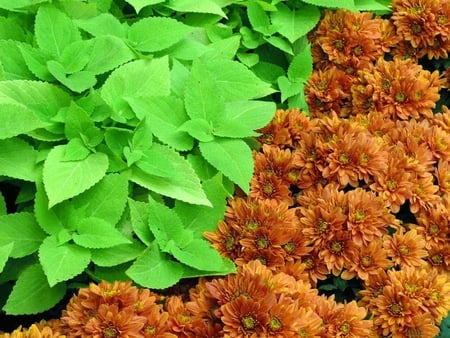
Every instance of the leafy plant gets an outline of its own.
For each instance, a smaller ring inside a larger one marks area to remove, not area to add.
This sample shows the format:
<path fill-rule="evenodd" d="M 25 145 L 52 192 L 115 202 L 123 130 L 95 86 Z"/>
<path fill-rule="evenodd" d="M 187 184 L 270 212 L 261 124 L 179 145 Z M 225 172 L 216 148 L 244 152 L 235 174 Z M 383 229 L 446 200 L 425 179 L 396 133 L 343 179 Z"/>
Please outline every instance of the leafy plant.
<path fill-rule="evenodd" d="M 313 69 L 306 35 L 320 19 L 320 6 L 358 8 L 368 7 L 367 1 L 264 1 L 243 1 L 78 0 L 0 0 L 0 185 L 5 191 L 12 186 L 20 188 L 18 196 L 0 197 L 0 284 L 7 294 L 3 310 L 10 314 L 40 313 L 61 301 L 68 289 L 90 280 L 130 279 L 148 288 L 166 288 L 187 277 L 233 273 L 234 265 L 219 255 L 202 236 L 204 231 L 214 229 L 224 213 L 226 198 L 232 195 L 236 184 L 246 193 L 253 170 L 252 148 L 255 131 L 268 123 L 275 113 L 277 95 L 290 106 L 306 107 L 303 96 L 303 85 Z"/>

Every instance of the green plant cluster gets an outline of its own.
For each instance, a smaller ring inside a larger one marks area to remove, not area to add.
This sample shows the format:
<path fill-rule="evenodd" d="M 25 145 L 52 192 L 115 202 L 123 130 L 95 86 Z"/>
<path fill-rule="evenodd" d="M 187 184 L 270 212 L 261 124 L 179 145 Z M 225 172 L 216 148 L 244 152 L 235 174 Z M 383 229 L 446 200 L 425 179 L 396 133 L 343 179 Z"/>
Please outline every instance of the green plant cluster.
<path fill-rule="evenodd" d="M 0 186 L 5 196 L 0 195 L 0 305 L 7 314 L 29 314 L 43 312 L 58 303 L 69 290 L 89 281 L 130 279 L 141 286 L 159 289 L 167 288 L 183 278 L 233 273 L 233 262 L 221 257 L 203 238 L 203 231 L 212 231 L 223 216 L 227 198 L 233 194 L 235 184 L 246 193 L 253 170 L 252 149 L 257 130 L 270 121 L 278 104 L 306 108 L 302 88 L 313 68 L 306 36 L 319 20 L 322 6 L 351 9 L 389 11 L 381 2 L 362 0 L 252 1 L 204 0 L 0 0 Z M 12 186 L 19 191 L 17 197 L 8 193 Z"/>

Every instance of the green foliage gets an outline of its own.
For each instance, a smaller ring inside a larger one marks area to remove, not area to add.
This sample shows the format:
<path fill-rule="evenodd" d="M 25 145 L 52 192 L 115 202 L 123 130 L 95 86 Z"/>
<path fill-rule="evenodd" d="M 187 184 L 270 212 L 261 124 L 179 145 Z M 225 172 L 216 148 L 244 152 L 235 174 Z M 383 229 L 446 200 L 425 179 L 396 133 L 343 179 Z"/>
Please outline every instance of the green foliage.
<path fill-rule="evenodd" d="M 323 6 L 384 11 L 386 4 L 364 0 L 316 1 L 129 0 L 123 1 L 99 0 L 79 1 L 53 0 L 0 0 L 0 183 L 20 189 L 20 200 L 6 200 L 0 193 L 0 285 L 3 310 L 10 314 L 31 314 L 47 310 L 63 298 L 69 283 L 78 275 L 96 279 L 130 279 L 144 287 L 167 288 L 183 278 L 229 274 L 235 271 L 232 262 L 224 259 L 203 238 L 203 231 L 213 231 L 225 212 L 226 198 L 232 196 L 235 184 L 248 193 L 253 164 L 249 139 L 270 121 L 277 107 L 300 107 L 307 109 L 302 89 L 312 70 L 312 59 L 306 35 L 318 22 Z M 6 282 L 14 282 L 13 288 L 3 287 Z"/>

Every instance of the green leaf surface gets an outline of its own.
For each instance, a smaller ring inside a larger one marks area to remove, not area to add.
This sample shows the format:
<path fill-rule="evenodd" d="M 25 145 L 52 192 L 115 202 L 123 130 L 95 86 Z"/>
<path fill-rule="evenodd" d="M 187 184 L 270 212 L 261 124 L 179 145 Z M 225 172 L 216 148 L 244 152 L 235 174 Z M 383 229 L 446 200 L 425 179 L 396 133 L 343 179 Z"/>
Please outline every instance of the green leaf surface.
<path fill-rule="evenodd" d="M 39 175 L 36 164 L 38 152 L 30 145 L 21 139 L 17 138 L 12 138 L 4 140 L 0 140 L 0 175 L 2 175 L 27 181 L 36 181 Z"/>
<path fill-rule="evenodd" d="M 51 308 L 59 302 L 64 297 L 66 290 L 66 285 L 61 283 L 52 287 L 48 284 L 47 280 L 42 268 L 39 264 L 35 264 L 28 267 L 20 274 L 18 279 L 13 288 L 3 309 L 7 314 L 12 315 L 34 314 L 42 312 Z"/>
<path fill-rule="evenodd" d="M 86 148 L 83 142 L 80 138 L 73 138 L 67 143 L 64 156 L 63 161 L 79 161 L 83 160 L 91 153 L 89 149 Z"/>
<path fill-rule="evenodd" d="M 4 196 L 0 192 L 0 216 L 6 215 L 7 213 L 7 208 Z"/>
<path fill-rule="evenodd" d="M 48 208 L 48 199 L 41 181 L 36 184 L 36 192 L 34 202 L 34 213 L 37 221 L 39 225 L 47 234 L 52 235 L 57 235 L 64 229 L 64 225 L 63 220 L 60 219 L 54 208 Z M 55 207 L 58 208 L 58 206 Z"/>
<path fill-rule="evenodd" d="M 226 15 L 221 8 L 215 1 L 211 0 L 197 0 L 194 2 L 190 0 L 169 0 L 165 6 L 175 11 L 180 12 L 187 12 L 200 13 L 213 14 L 218 15 L 225 18 Z"/>
<path fill-rule="evenodd" d="M 7 261 L 13 249 L 14 245 L 14 243 L 8 243 L 10 244 L 1 245 L 0 248 L 0 273 L 2 272 L 5 267 Z"/>
<path fill-rule="evenodd" d="M 115 225 L 120 219 L 125 209 L 128 197 L 128 180 L 124 175 L 118 174 L 107 174 L 102 180 L 89 189 L 73 199 L 73 203 L 77 209 L 82 209 L 86 217 L 92 217 L 99 218 L 111 224 Z"/>
<path fill-rule="evenodd" d="M 319 6 L 327 8 L 339 8 L 352 10 L 356 10 L 355 4 L 355 0 L 302 0 L 302 2 L 310 4 L 315 6 Z"/>
<path fill-rule="evenodd" d="M 187 81 L 184 94 L 185 100 L 185 105 L 187 113 L 191 119 L 201 119 L 209 121 L 215 118 L 223 112 L 224 106 L 224 100 L 220 92 L 220 86 L 217 81 L 216 76 L 213 71 L 209 71 L 206 66 L 208 64 L 194 59 L 190 75 Z M 226 66 L 221 69 L 223 72 Z"/>
<path fill-rule="evenodd" d="M 148 98 L 134 98 L 126 99 L 139 119 L 144 119 L 150 123 L 152 133 L 160 140 L 175 149 L 184 151 L 192 149 L 193 145 L 193 138 L 187 133 L 178 129 L 188 118 L 184 108 L 182 100 L 174 96 L 155 96 Z"/>
<path fill-rule="evenodd" d="M 172 176 L 175 171 L 176 167 L 172 163 L 166 156 L 167 149 L 157 146 L 149 149 L 143 152 L 141 157 L 135 164 L 138 168 L 142 169 L 145 173 L 153 175 L 160 177 L 168 177 Z"/>
<path fill-rule="evenodd" d="M 90 128 L 94 127 L 94 124 L 85 110 L 74 102 L 72 101 L 69 107 L 67 107 L 65 115 L 65 120 L 64 129 L 66 137 L 70 140 L 74 138 L 78 138 Z"/>
<path fill-rule="evenodd" d="M 34 253 L 39 247 L 46 235 L 43 230 L 39 227 L 33 214 L 28 212 L 19 212 L 21 213 L 16 213 L 0 216 L 0 246 L 6 245 L 14 242 L 14 246 L 10 254 L 10 257 L 17 258 L 23 257 Z"/>
<path fill-rule="evenodd" d="M 96 82 L 96 78 L 94 73 L 89 71 L 81 71 L 73 74 L 67 75 L 63 65 L 56 61 L 51 60 L 47 62 L 47 67 L 50 73 L 61 83 L 71 90 L 77 93 L 80 93 L 94 86 Z"/>
<path fill-rule="evenodd" d="M 50 73 L 47 67 L 47 62 L 53 58 L 49 53 L 37 48 L 32 47 L 31 45 L 26 44 L 22 44 L 17 46 L 29 71 L 36 77 L 41 80 L 53 82 L 55 79 Z"/>
<path fill-rule="evenodd" d="M 169 244 L 166 250 L 174 256 L 180 262 L 199 270 L 210 271 L 224 271 L 223 259 L 215 248 L 213 248 L 209 242 L 203 239 L 194 239 L 187 244 L 181 247 L 177 245 L 172 241 Z"/>
<path fill-rule="evenodd" d="M 161 250 L 164 251 L 170 241 L 178 245 L 188 244 L 189 239 L 186 233 L 182 222 L 175 210 L 151 199 L 149 202 L 148 216 L 149 226 Z"/>
<path fill-rule="evenodd" d="M 203 156 L 208 162 L 238 185 L 244 192 L 249 193 L 249 185 L 253 172 L 253 160 L 251 151 L 248 145 L 243 140 L 237 139 L 217 138 L 212 142 L 199 142 L 199 148 Z"/>
<path fill-rule="evenodd" d="M 211 142 L 214 138 L 213 132 L 213 128 L 212 124 L 208 121 L 204 119 L 200 118 L 194 118 L 187 121 L 179 128 L 180 131 L 184 131 L 188 133 L 192 137 L 202 142 Z"/>
<path fill-rule="evenodd" d="M 135 49 L 142 52 L 153 52 L 160 51 L 169 47 L 182 40 L 187 35 L 193 31 L 193 28 L 182 23 L 173 18 L 161 17 L 148 17 L 140 20 L 131 25 L 128 31 L 128 39 Z"/>
<path fill-rule="evenodd" d="M 110 105 L 119 117 L 128 118 L 135 116 L 126 100 L 128 98 L 160 96 L 168 96 L 170 93 L 170 77 L 168 61 L 167 57 L 157 59 L 132 61 L 114 70 L 104 84 L 101 91 L 101 96 L 109 106 Z M 142 79 L 142 81 L 136 81 L 136 79 Z"/>
<path fill-rule="evenodd" d="M 275 114 L 276 106 L 274 102 L 260 101 L 234 101 L 226 104 L 224 113 L 218 120 L 214 121 L 213 134 L 217 136 L 239 138 L 253 137 L 259 135 L 254 131 L 261 128 L 269 123 Z"/>
<path fill-rule="evenodd" d="M 264 37 L 265 42 L 266 41 L 273 46 L 290 55 L 293 55 L 292 44 L 283 37 L 277 36 L 272 36 L 268 37 Z"/>
<path fill-rule="evenodd" d="M 114 225 L 100 218 L 91 216 L 79 220 L 76 231 L 72 236 L 74 242 L 80 246 L 87 248 L 92 248 L 96 249 L 113 247 L 117 245 L 132 243 L 121 232 L 114 227 Z"/>
<path fill-rule="evenodd" d="M 282 76 L 278 78 L 278 85 L 281 92 L 281 102 L 283 102 L 289 98 L 302 92 L 304 88 L 304 84 L 301 82 L 292 81 L 284 76 Z"/>
<path fill-rule="evenodd" d="M 150 246 L 155 238 L 150 229 L 149 224 L 149 204 L 145 202 L 136 201 L 130 198 L 128 200 L 128 205 L 130 212 L 130 216 L 132 227 L 137 236 L 145 245 Z"/>
<path fill-rule="evenodd" d="M 132 5 L 136 12 L 137 13 L 139 13 L 141 9 L 147 6 L 148 6 L 164 2 L 166 0 L 125 0 L 131 5 Z"/>
<path fill-rule="evenodd" d="M 272 13 L 271 17 L 273 25 L 277 27 L 280 34 L 288 39 L 292 44 L 301 37 L 305 35 L 315 27 L 320 18 L 320 11 L 317 7 L 306 4 L 297 8 L 290 8 L 287 6 L 282 4 L 278 4 L 277 7 L 278 10 Z M 329 4 L 328 0 L 325 1 Z"/>
<path fill-rule="evenodd" d="M 86 71 L 90 71 L 97 75 L 102 74 L 115 68 L 135 58 L 135 55 L 128 45 L 120 38 L 110 35 L 103 35 L 94 39 L 93 46 L 89 61 L 85 69 Z"/>
<path fill-rule="evenodd" d="M 222 96 L 225 102 L 254 99 L 263 97 L 271 94 L 274 92 L 269 83 L 267 83 L 258 78 L 255 74 L 242 64 L 236 61 L 228 60 L 211 60 L 205 63 L 207 69 L 213 76 L 216 86 L 221 90 L 217 92 L 216 96 Z"/>
<path fill-rule="evenodd" d="M 66 281 L 83 272 L 90 262 L 90 250 L 77 245 L 68 243 L 60 244 L 58 240 L 55 236 L 50 236 L 45 239 L 39 249 L 39 259 L 48 281 L 49 286 L 53 286 L 60 282 Z"/>
<path fill-rule="evenodd" d="M 130 180 L 152 191 L 172 198 L 181 200 L 192 204 L 211 205 L 202 189 L 199 179 L 189 162 L 177 152 L 163 145 L 154 144 L 153 147 L 164 155 L 168 161 L 170 161 L 175 169 L 172 176 L 168 177 L 160 177 L 149 174 L 138 168 L 133 168 Z"/>
<path fill-rule="evenodd" d="M 117 17 L 110 13 L 101 13 L 101 14 L 85 19 L 74 20 L 74 23 L 81 29 L 87 32 L 93 36 L 98 37 L 110 35 L 115 37 L 122 38 L 126 37 L 128 27 L 126 23 L 121 23 Z"/>
<path fill-rule="evenodd" d="M 360 11 L 367 11 L 380 12 L 384 14 L 386 14 L 392 12 L 392 9 L 391 9 L 387 6 L 377 1 L 371 0 L 355 0 L 355 7 Z"/>
<path fill-rule="evenodd" d="M 207 271 L 203 270 L 199 270 L 189 266 L 184 266 L 183 269 L 183 278 L 191 278 L 204 277 L 219 276 L 223 276 L 236 273 L 236 268 L 233 262 L 234 261 L 228 260 L 230 259 L 223 258 L 222 261 L 222 265 L 219 267 L 223 270 Z"/>
<path fill-rule="evenodd" d="M 240 46 L 241 38 L 238 34 L 233 36 L 225 39 L 219 40 L 208 45 L 206 50 L 202 54 L 202 58 L 217 59 L 230 59 L 230 60 L 234 58 Z"/>
<path fill-rule="evenodd" d="M 35 28 L 35 35 L 37 43 L 40 49 L 50 53 L 52 55 L 57 58 L 61 57 L 63 50 L 73 42 L 81 40 L 81 36 L 77 28 L 71 19 L 63 12 L 51 5 L 44 5 L 40 6 L 36 15 Z"/>
<path fill-rule="evenodd" d="M 91 258 L 94 263 L 99 266 L 108 267 L 114 267 L 120 264 L 131 261 L 135 259 L 142 254 L 146 247 L 139 242 L 133 241 L 132 243 L 126 244 L 121 244 L 110 248 L 96 249 L 91 249 Z"/>
<path fill-rule="evenodd" d="M 15 103 L 4 103 L 0 102 L 0 110 L 1 108 L 0 116 L 1 120 L 0 129 L 0 139 L 4 139 L 23 134 L 30 132 L 36 129 L 42 128 L 47 126 L 49 124 L 39 119 L 39 118 L 35 113 L 26 107 Z"/>
<path fill-rule="evenodd" d="M 287 74 L 289 79 L 293 81 L 301 80 L 305 82 L 311 76 L 313 69 L 313 62 L 311 52 L 311 48 L 309 43 L 301 52 L 294 56 L 289 66 Z"/>
<path fill-rule="evenodd" d="M 223 185 L 221 174 L 217 174 L 213 178 L 206 180 L 203 184 L 203 188 L 208 198 L 212 204 L 212 207 L 193 205 L 180 201 L 176 201 L 174 210 L 179 216 L 183 224 L 185 229 L 194 231 L 195 236 L 201 237 L 205 231 L 214 231 L 217 227 L 218 221 L 223 218 L 226 207 L 226 198 L 230 197 L 229 194 Z"/>
<path fill-rule="evenodd" d="M 48 0 L 16 0 L 12 2 L 13 1 L 7 0 L 0 0 L 0 8 L 11 10 L 23 8 L 31 5 L 35 5 L 41 3 L 48 2 Z"/>
<path fill-rule="evenodd" d="M 34 77 L 33 73 L 29 70 L 22 55 L 21 50 L 18 46 L 25 45 L 16 41 L 8 40 L 0 40 L 0 61 L 3 68 L 5 80 L 18 80 L 33 79 Z"/>
<path fill-rule="evenodd" d="M 165 254 L 160 251 L 155 242 L 139 257 L 136 260 L 126 273 L 132 280 L 141 286 L 154 289 L 164 289 L 177 283 L 183 277 L 183 265 L 172 260 L 169 255 Z"/>
<path fill-rule="evenodd" d="M 64 158 L 66 146 L 62 145 L 53 148 L 49 153 L 45 161 L 43 171 L 43 179 L 44 185 L 49 201 L 49 208 L 65 200 L 78 195 L 88 189 L 101 180 L 104 176 L 108 167 L 108 156 L 99 152 L 90 154 L 88 157 L 81 161 L 64 162 Z"/>
<path fill-rule="evenodd" d="M 251 25 L 255 31 L 259 32 L 266 35 L 269 35 L 269 31 L 270 21 L 269 17 L 266 11 L 264 11 L 259 2 L 255 1 L 249 1 L 247 4 L 247 15 Z"/>
<path fill-rule="evenodd" d="M 59 60 L 64 67 L 65 73 L 70 74 L 82 71 L 89 61 L 91 57 L 90 55 L 92 51 L 93 44 L 91 40 L 83 40 L 79 41 L 76 41 L 67 46 L 63 51 L 60 59 Z"/>

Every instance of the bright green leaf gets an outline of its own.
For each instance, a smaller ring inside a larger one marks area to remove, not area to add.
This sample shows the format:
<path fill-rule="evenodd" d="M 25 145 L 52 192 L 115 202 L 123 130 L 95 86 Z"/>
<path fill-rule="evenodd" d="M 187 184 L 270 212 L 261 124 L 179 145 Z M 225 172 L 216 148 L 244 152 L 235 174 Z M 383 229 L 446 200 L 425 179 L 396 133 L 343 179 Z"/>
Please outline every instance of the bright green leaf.
<path fill-rule="evenodd" d="M 64 13 L 52 5 L 44 5 L 40 6 L 36 15 L 35 28 L 35 35 L 38 46 L 43 50 L 48 52 L 58 58 L 61 56 L 64 49 L 73 42 L 81 40 L 81 35 L 71 19 Z"/>
<path fill-rule="evenodd" d="M 371 0 L 355 0 L 355 7 L 360 11 L 367 11 L 380 12 L 384 14 L 386 14 L 392 12 L 392 9 L 391 9 L 387 6 L 377 1 Z"/>
<path fill-rule="evenodd" d="M 182 40 L 187 35 L 193 31 L 193 28 L 182 23 L 174 19 L 165 17 L 148 17 L 140 20 L 135 23 L 129 28 L 128 35 L 129 40 L 135 49 L 144 52 L 156 52 L 167 48 Z"/>
<path fill-rule="evenodd" d="M 181 126 L 178 130 L 187 132 L 191 136 L 196 139 L 203 142 L 209 142 L 214 139 L 213 132 L 213 128 L 210 122 L 204 119 L 200 118 L 194 118 L 187 121 Z"/>
<path fill-rule="evenodd" d="M 128 244 L 121 244 L 110 248 L 96 249 L 91 249 L 91 258 L 94 263 L 99 266 L 108 267 L 114 267 L 120 264 L 131 261 L 135 259 L 140 255 L 141 255 L 146 247 L 137 241 L 133 241 L 132 243 Z"/>
<path fill-rule="evenodd" d="M 136 161 L 135 165 L 146 173 L 152 175 L 160 177 L 169 177 L 173 175 L 176 169 L 170 160 L 166 156 L 167 150 L 168 149 L 156 146 L 142 152 L 142 157 Z"/>
<path fill-rule="evenodd" d="M 249 1 L 247 4 L 247 15 L 250 22 L 254 30 L 261 33 L 266 35 L 270 35 L 269 32 L 270 21 L 269 17 L 265 11 L 264 11 L 259 2 L 253 1 Z"/>
<path fill-rule="evenodd" d="M 141 9 L 147 6 L 148 6 L 164 2 L 166 0 L 125 0 L 131 5 L 132 5 L 136 12 L 137 13 L 139 13 Z"/>
<path fill-rule="evenodd" d="M 301 1 L 315 6 L 319 6 L 327 8 L 339 8 L 343 9 L 356 10 L 355 4 L 355 0 L 301 0 Z"/>
<path fill-rule="evenodd" d="M 1 193 L 0 195 L 0 216 L 6 215 L 7 213 L 7 208 L 5 199 L 3 195 Z"/>
<path fill-rule="evenodd" d="M 54 208 L 48 209 L 48 199 L 41 181 L 36 184 L 36 192 L 34 202 L 34 213 L 36 218 L 39 225 L 47 234 L 52 235 L 56 235 L 60 233 L 64 228 L 63 220 L 60 219 Z M 58 206 L 55 207 L 58 208 Z"/>
<path fill-rule="evenodd" d="M 285 37 L 292 43 L 301 37 L 305 35 L 315 27 L 320 18 L 320 11 L 317 7 L 306 4 L 297 8 L 290 8 L 283 4 L 278 4 L 277 7 L 278 10 L 271 15 L 272 23 L 278 28 L 278 32 Z M 324 0 L 328 3 L 330 1 Z"/>
<path fill-rule="evenodd" d="M 139 122 L 134 131 L 131 142 L 131 146 L 133 150 L 137 150 L 146 151 L 152 146 L 153 142 L 153 138 L 151 124 L 148 119 L 144 118 Z"/>
<path fill-rule="evenodd" d="M 126 273 L 132 280 L 141 286 L 154 289 L 165 289 L 177 283 L 183 277 L 183 265 L 172 260 L 169 255 L 165 254 L 160 251 L 155 242 L 139 257 L 136 260 Z"/>
<path fill-rule="evenodd" d="M 54 81 L 54 77 L 50 73 L 48 69 L 46 63 L 53 58 L 49 53 L 41 49 L 35 48 L 30 45 L 26 44 L 22 44 L 17 46 L 18 47 L 25 63 L 29 70 L 34 75 L 41 80 L 46 81 Z"/>
<path fill-rule="evenodd" d="M 214 121 L 213 134 L 218 136 L 238 138 L 253 137 L 259 135 L 254 131 L 267 125 L 271 120 L 275 114 L 276 106 L 273 102 L 259 101 L 235 101 L 226 104 L 224 114 L 218 119 Z"/>
<path fill-rule="evenodd" d="M 198 154 L 188 154 L 187 159 L 194 169 L 195 171 L 202 181 L 204 181 L 211 178 L 218 173 L 217 169 L 210 164 L 210 163 L 205 160 L 205 158 Z"/>
<path fill-rule="evenodd" d="M 218 15 L 225 18 L 226 15 L 218 4 L 212 0 L 197 0 L 194 2 L 190 0 L 169 0 L 165 6 L 175 11 L 180 12 L 187 12 L 200 13 L 213 14 Z"/>
<path fill-rule="evenodd" d="M 97 249 L 104 248 L 109 248 L 117 245 L 130 243 L 130 240 L 125 237 L 122 233 L 114 227 L 114 225 L 100 218 L 91 216 L 79 220 L 76 231 L 72 236 L 74 242 L 80 246 L 87 248 L 93 248 Z"/>
<path fill-rule="evenodd" d="M 150 246 L 154 239 L 155 239 L 150 229 L 149 224 L 149 204 L 145 202 L 137 201 L 130 198 L 128 200 L 128 204 L 130 211 L 130 216 L 132 227 L 137 236 L 145 245 Z"/>
<path fill-rule="evenodd" d="M 90 128 L 94 126 L 94 124 L 85 110 L 74 102 L 71 102 L 70 106 L 66 109 L 64 129 L 66 137 L 70 140 L 76 138 L 78 138 Z"/>
<path fill-rule="evenodd" d="M 6 103 L 0 102 L 0 117 L 1 121 L 0 126 L 0 139 L 4 139 L 23 134 L 30 132 L 36 129 L 45 127 L 49 124 L 39 119 L 39 117 L 35 113 L 26 107 L 15 103 Z"/>
<path fill-rule="evenodd" d="M 289 66 L 288 71 L 288 78 L 292 81 L 302 80 L 304 83 L 311 76 L 313 69 L 313 62 L 312 58 L 310 45 L 308 44 L 304 49 L 293 58 Z"/>
<path fill-rule="evenodd" d="M 179 128 L 188 118 L 184 108 L 182 100 L 173 96 L 160 97 L 156 96 L 155 97 L 145 98 L 135 98 L 127 99 L 127 101 L 139 119 L 144 119 L 149 122 L 153 134 L 161 141 L 178 150 L 190 150 L 193 146 L 193 138 L 186 132 L 179 130 Z"/>
<path fill-rule="evenodd" d="M 36 181 L 38 177 L 37 164 L 36 166 L 38 152 L 30 145 L 21 139 L 17 138 L 11 138 L 4 140 L 0 140 L 0 175 L 11 177 L 28 181 Z"/>
<path fill-rule="evenodd" d="M 64 66 L 65 73 L 70 74 L 74 73 L 79 72 L 84 69 L 91 57 L 91 55 L 93 44 L 91 40 L 82 40 L 69 44 L 63 51 L 61 57 L 59 61 Z"/>
<path fill-rule="evenodd" d="M 110 13 L 101 13 L 101 14 L 85 19 L 74 20 L 74 23 L 80 28 L 95 37 L 107 36 L 108 35 L 114 36 L 120 38 L 125 38 L 128 27 L 125 23 L 121 23 L 117 17 Z"/>
<path fill-rule="evenodd" d="M 99 152 L 90 154 L 88 157 L 81 161 L 64 162 L 65 150 L 66 146 L 62 145 L 53 148 L 48 155 L 45 161 L 43 171 L 43 179 L 44 185 L 49 201 L 49 207 L 75 196 L 88 189 L 103 178 L 108 167 L 108 157 L 104 154 Z"/>
<path fill-rule="evenodd" d="M 47 67 L 50 73 L 60 82 L 64 85 L 71 90 L 75 92 L 80 93 L 94 86 L 96 82 L 96 78 L 94 73 L 89 71 L 81 71 L 73 74 L 67 75 L 63 65 L 56 61 L 51 60 L 47 62 Z"/>
<path fill-rule="evenodd" d="M 2 272 L 5 267 L 7 261 L 13 249 L 14 245 L 14 244 L 12 241 L 11 243 L 3 245 L 0 246 L 0 273 Z"/>
<path fill-rule="evenodd" d="M 61 283 L 52 287 L 48 284 L 47 280 L 42 268 L 39 264 L 35 264 L 28 267 L 20 274 L 18 279 L 13 288 L 3 309 L 8 314 L 13 315 L 34 314 L 42 312 L 51 308 L 59 302 L 64 296 L 66 292 L 66 285 Z"/>
<path fill-rule="evenodd" d="M 10 40 L 0 40 L 0 61 L 3 67 L 4 72 L 4 76 L 6 80 L 18 80 L 33 79 L 33 74 L 28 68 L 22 55 L 21 50 L 18 46 L 26 45 Z"/>
<path fill-rule="evenodd" d="M 80 138 L 73 138 L 67 143 L 64 156 L 63 161 L 79 161 L 83 160 L 91 153 L 89 149 L 86 148 L 83 142 Z"/>
<path fill-rule="evenodd" d="M 208 45 L 206 51 L 202 55 L 203 58 L 216 59 L 222 59 L 220 58 L 230 59 L 230 60 L 234 58 L 240 46 L 241 38 L 239 35 L 234 35 L 234 36 L 214 42 Z"/>
<path fill-rule="evenodd" d="M 160 177 L 148 174 L 138 168 L 133 168 L 130 180 L 150 190 L 163 195 L 190 203 L 210 206 L 210 203 L 203 191 L 198 177 L 189 163 L 180 154 L 166 146 L 154 144 L 153 147 L 159 147 L 161 152 L 165 154 L 166 158 L 172 163 L 175 169 L 171 177 Z"/>
<path fill-rule="evenodd" d="M 16 258 L 24 257 L 33 253 L 38 249 L 41 243 L 46 236 L 43 230 L 39 227 L 33 214 L 26 212 L 19 212 L 21 213 L 16 213 L 0 216 L 0 246 L 6 245 L 10 243 L 14 243 L 14 247 L 10 254 L 11 257 Z"/>
<path fill-rule="evenodd" d="M 53 286 L 58 283 L 68 280 L 81 273 L 88 265 L 90 261 L 90 251 L 87 249 L 74 244 L 67 243 L 61 244 L 55 236 L 50 236 L 45 239 L 39 249 L 39 259 L 44 271 L 50 286 Z"/>
<path fill-rule="evenodd" d="M 279 36 L 271 36 L 269 37 L 264 37 L 265 42 L 266 41 L 273 46 L 290 55 L 291 55 L 295 54 L 293 52 L 291 43 L 286 40 L 287 39 Z"/>
<path fill-rule="evenodd" d="M 281 92 L 281 102 L 283 102 L 288 99 L 288 98 L 298 94 L 302 91 L 303 91 L 304 86 L 302 82 L 298 82 L 292 81 L 284 76 L 282 76 L 278 78 L 278 85 Z"/>
<path fill-rule="evenodd" d="M 249 193 L 249 185 L 253 172 L 253 162 L 252 153 L 248 145 L 243 140 L 237 139 L 216 138 L 214 141 L 205 143 L 200 141 L 199 148 L 204 158 L 211 164 L 238 185 L 244 192 Z"/>
<path fill-rule="evenodd" d="M 128 147 L 130 142 L 133 134 L 131 130 L 122 128 L 118 128 L 112 127 L 114 128 L 107 128 L 105 132 L 105 141 L 110 150 L 116 155 L 120 157 L 123 155 L 123 150 L 127 145 Z"/>

